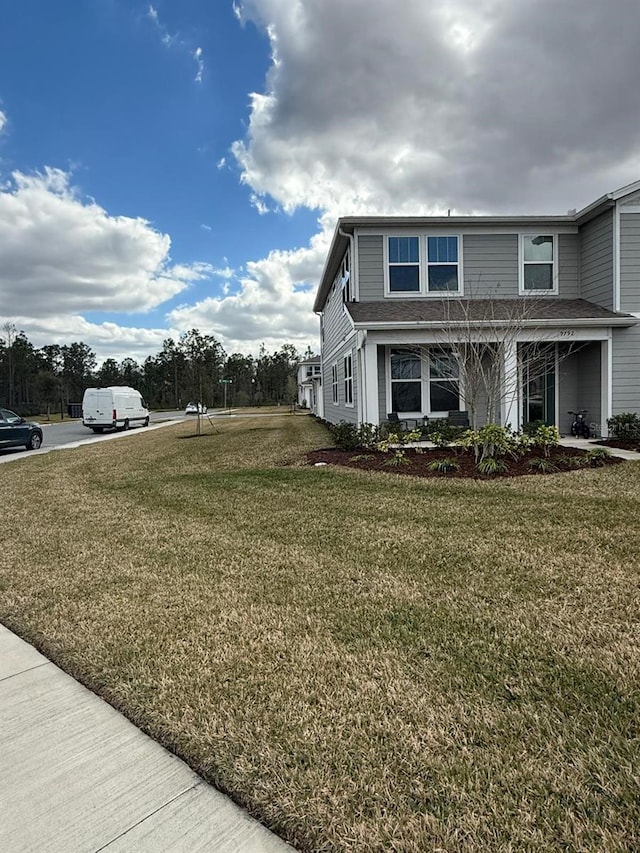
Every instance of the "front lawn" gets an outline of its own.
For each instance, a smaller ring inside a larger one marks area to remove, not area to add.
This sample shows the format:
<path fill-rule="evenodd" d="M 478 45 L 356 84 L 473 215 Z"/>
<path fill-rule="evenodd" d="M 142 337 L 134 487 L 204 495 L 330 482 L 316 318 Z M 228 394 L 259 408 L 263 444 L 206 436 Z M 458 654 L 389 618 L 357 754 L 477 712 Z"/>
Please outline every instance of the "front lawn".
<path fill-rule="evenodd" d="M 0 614 L 2 621 L 130 717 L 302 851 L 630 851 L 640 849 L 640 625 L 640 463 L 553 475 L 490 481 L 420 479 L 303 464 L 307 451 L 328 445 L 328 434 L 309 417 L 287 415 L 217 420 L 218 435 L 205 420 L 202 437 L 192 438 L 194 423 L 0 465 L 2 496 Z"/>

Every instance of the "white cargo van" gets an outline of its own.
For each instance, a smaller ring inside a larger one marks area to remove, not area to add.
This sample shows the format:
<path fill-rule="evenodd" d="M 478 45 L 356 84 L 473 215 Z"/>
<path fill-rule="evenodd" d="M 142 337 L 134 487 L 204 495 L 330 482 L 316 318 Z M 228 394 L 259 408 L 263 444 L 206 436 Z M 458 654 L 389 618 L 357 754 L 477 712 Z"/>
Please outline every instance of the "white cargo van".
<path fill-rule="evenodd" d="M 131 426 L 136 425 L 149 426 L 149 411 L 140 393 L 131 387 L 121 386 L 111 386 L 104 388 L 90 388 L 85 391 L 82 404 L 83 418 L 83 425 L 98 433 L 106 429 L 127 429 Z"/>

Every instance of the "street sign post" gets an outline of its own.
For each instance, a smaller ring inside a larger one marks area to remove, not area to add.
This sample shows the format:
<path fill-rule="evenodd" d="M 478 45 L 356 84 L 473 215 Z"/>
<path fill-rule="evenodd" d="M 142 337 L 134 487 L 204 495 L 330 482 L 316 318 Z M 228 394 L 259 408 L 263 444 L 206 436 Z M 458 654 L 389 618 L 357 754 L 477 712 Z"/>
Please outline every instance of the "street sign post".
<path fill-rule="evenodd" d="M 224 408 L 226 411 L 227 407 L 227 391 L 228 385 L 232 384 L 232 380 L 230 379 L 222 379 L 218 381 L 221 383 L 219 384 L 223 384 L 224 388 Z"/>

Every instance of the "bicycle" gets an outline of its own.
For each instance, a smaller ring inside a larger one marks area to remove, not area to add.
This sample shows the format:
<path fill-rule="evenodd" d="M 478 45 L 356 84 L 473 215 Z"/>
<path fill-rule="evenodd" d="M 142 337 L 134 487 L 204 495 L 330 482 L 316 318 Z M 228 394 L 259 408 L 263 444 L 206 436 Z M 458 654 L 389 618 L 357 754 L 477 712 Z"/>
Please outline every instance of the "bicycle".
<path fill-rule="evenodd" d="M 571 427 L 571 434 L 576 437 L 587 439 L 591 437 L 591 429 L 586 419 L 587 411 L 583 409 L 576 412 L 572 411 L 567 412 L 574 417 Z"/>

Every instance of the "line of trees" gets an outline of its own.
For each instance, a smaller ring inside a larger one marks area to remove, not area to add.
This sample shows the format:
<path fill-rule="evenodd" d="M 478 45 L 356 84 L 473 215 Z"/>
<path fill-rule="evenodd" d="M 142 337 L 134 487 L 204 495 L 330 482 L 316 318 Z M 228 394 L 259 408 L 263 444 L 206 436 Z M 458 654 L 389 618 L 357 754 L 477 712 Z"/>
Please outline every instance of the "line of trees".
<path fill-rule="evenodd" d="M 81 402 L 85 388 L 94 386 L 129 385 L 140 391 L 151 408 L 182 408 L 190 401 L 201 401 L 212 408 L 223 404 L 226 386 L 228 404 L 235 406 L 262 405 L 294 402 L 297 395 L 297 366 L 302 357 L 292 345 L 285 343 L 280 350 L 268 353 L 263 345 L 257 358 L 239 353 L 228 355 L 215 337 L 193 329 L 181 335 L 179 339 L 166 338 L 160 352 L 146 358 L 142 364 L 130 358 L 119 361 L 109 357 L 98 367 L 95 352 L 83 342 L 61 345 L 53 344 L 35 348 L 23 331 L 18 331 L 13 323 L 7 321 L 0 329 L 0 403 L 25 415 L 66 410 L 68 403 Z M 303 357 L 313 354 L 308 350 Z"/>

